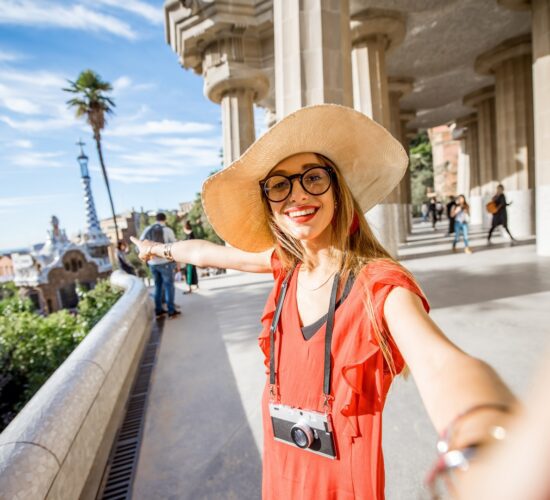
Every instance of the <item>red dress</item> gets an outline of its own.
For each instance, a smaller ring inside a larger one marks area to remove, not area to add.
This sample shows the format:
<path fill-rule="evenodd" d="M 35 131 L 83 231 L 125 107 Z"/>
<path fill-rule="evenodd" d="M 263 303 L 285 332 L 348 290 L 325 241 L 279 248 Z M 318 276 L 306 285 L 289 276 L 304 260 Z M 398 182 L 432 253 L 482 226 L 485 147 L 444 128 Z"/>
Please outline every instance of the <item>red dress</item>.
<path fill-rule="evenodd" d="M 388 293 L 395 287 L 405 287 L 420 296 L 427 311 L 429 306 L 420 288 L 397 264 L 374 261 L 366 266 L 357 277 L 349 294 L 336 310 L 332 342 L 333 363 L 331 393 L 334 397 L 332 409 L 332 420 L 338 457 L 335 461 L 274 440 L 268 406 L 269 398 L 267 381 L 262 400 L 264 439 L 263 478 L 263 500 L 318 500 L 322 499 L 341 500 L 384 500 L 384 468 L 382 452 L 382 412 L 392 377 L 385 362 L 365 308 L 365 287 L 369 288 L 372 294 L 376 318 L 380 328 L 384 328 L 383 307 Z M 322 397 L 325 324 L 307 341 L 302 335 L 296 299 L 297 275 L 296 271 L 290 281 L 275 339 L 278 365 L 280 403 L 309 410 L 322 411 Z M 267 301 L 262 318 L 263 329 L 258 341 L 265 356 L 266 367 L 269 367 L 269 329 L 285 272 L 281 270 L 279 260 L 275 256 L 272 260 L 275 285 Z M 391 340 L 397 373 L 403 369 L 405 363 L 398 349 Z"/>

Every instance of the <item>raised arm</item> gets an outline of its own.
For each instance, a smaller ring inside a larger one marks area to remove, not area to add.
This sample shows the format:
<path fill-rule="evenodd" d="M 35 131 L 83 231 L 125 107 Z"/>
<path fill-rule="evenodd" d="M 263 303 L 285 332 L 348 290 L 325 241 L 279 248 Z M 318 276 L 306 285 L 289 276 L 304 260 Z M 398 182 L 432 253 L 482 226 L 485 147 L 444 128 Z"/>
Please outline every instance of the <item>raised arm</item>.
<path fill-rule="evenodd" d="M 516 406 L 516 399 L 494 370 L 486 363 L 468 355 L 456 347 L 442 332 L 425 311 L 419 297 L 406 289 L 399 287 L 391 291 L 385 302 L 384 313 L 387 325 L 395 341 L 410 369 L 429 415 L 439 434 L 462 412 L 478 404 L 499 403 L 512 407 Z M 509 416 L 495 410 L 490 410 L 474 414 L 468 418 L 461 427 L 458 446 L 465 446 L 488 437 L 484 434 L 489 425 L 507 420 Z"/>
<path fill-rule="evenodd" d="M 271 272 L 271 259 L 272 249 L 259 253 L 246 252 L 232 247 L 217 244 L 204 240 L 192 240 L 180 241 L 170 244 L 163 244 L 145 240 L 141 241 L 131 236 L 131 241 L 138 247 L 139 257 L 146 262 L 151 256 L 165 257 L 165 251 L 169 251 L 176 262 L 192 264 L 201 267 L 215 267 L 249 272 L 264 273 Z"/>

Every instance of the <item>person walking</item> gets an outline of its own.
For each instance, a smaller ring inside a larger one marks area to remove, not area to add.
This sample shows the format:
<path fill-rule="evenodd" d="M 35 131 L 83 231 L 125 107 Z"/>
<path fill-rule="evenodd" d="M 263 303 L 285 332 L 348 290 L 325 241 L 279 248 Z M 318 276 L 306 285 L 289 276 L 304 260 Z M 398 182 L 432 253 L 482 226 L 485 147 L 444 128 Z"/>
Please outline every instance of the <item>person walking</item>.
<path fill-rule="evenodd" d="M 331 103 L 303 108 L 283 118 L 252 144 L 240 158 L 205 181 L 202 193 L 203 206 L 212 226 L 228 247 L 201 240 L 188 240 L 170 244 L 133 240 L 143 261 L 163 255 L 178 262 L 273 274 L 274 284 L 263 311 L 259 345 L 268 371 L 262 402 L 264 437 L 262 499 L 384 499 L 384 465 L 382 451 L 382 413 L 390 384 L 406 367 L 410 369 L 431 419 L 440 433 L 459 415 L 464 425 L 455 444 L 461 448 L 484 441 L 486 429 L 505 425 L 516 399 L 490 366 L 455 347 L 430 318 L 428 301 L 412 275 L 386 251 L 376 238 L 364 215 L 398 185 L 409 163 L 405 150 L 387 130 L 357 110 Z"/>
<path fill-rule="evenodd" d="M 428 221 L 429 207 L 427 202 L 426 201 L 422 203 L 421 208 L 421 213 L 423 223 Z"/>
<path fill-rule="evenodd" d="M 436 228 L 437 216 L 437 201 L 435 197 L 431 197 L 429 203 L 429 211 L 432 222 L 432 227 L 435 231 Z"/>
<path fill-rule="evenodd" d="M 188 286 L 188 290 L 183 293 L 188 294 L 192 293 L 194 287 L 198 288 L 198 276 L 196 266 L 188 262 L 185 267 L 185 276 L 186 282 Z M 186 235 L 185 240 L 194 240 L 195 237 L 190 221 L 186 221 L 184 225 L 184 234 Z"/>
<path fill-rule="evenodd" d="M 128 250 L 128 246 L 126 242 L 122 240 L 120 240 L 117 245 L 116 255 L 117 259 L 120 269 L 127 273 L 131 275 L 136 275 L 136 270 L 128 260 L 127 257 Z"/>
<path fill-rule="evenodd" d="M 152 273 L 155 287 L 154 299 L 156 317 L 159 318 L 167 314 L 170 319 L 181 313 L 176 309 L 174 301 L 175 293 L 174 279 L 176 268 L 176 264 L 164 255 L 157 255 L 148 260 L 148 264 Z M 160 211 L 156 216 L 156 222 L 145 229 L 140 237 L 140 240 L 152 241 L 161 244 L 173 244 L 176 240 L 174 233 L 166 224 L 166 215 Z M 163 309 L 163 295 L 168 310 Z M 134 237 L 131 241 L 135 241 Z"/>
<path fill-rule="evenodd" d="M 507 207 L 512 203 L 508 203 L 504 194 L 504 185 L 499 184 L 490 204 L 493 208 L 493 213 L 491 226 L 487 238 L 487 243 L 490 244 L 492 235 L 495 228 L 501 225 L 505 229 L 512 242 L 518 241 L 511 235 L 507 225 Z"/>
<path fill-rule="evenodd" d="M 447 236 L 448 236 L 454 233 L 454 217 L 452 216 L 453 210 L 453 209 L 456 205 L 455 197 L 450 195 L 449 200 L 449 201 L 446 206 L 446 212 L 449 223 L 448 231 L 446 235 Z"/>
<path fill-rule="evenodd" d="M 467 203 L 464 195 L 459 195 L 457 198 L 456 203 L 451 213 L 454 220 L 454 240 L 452 246 L 453 251 L 456 251 L 456 247 L 461 233 L 464 241 L 464 253 L 471 254 L 472 252 L 469 246 L 468 236 L 469 218 L 470 211 L 468 203 Z"/>

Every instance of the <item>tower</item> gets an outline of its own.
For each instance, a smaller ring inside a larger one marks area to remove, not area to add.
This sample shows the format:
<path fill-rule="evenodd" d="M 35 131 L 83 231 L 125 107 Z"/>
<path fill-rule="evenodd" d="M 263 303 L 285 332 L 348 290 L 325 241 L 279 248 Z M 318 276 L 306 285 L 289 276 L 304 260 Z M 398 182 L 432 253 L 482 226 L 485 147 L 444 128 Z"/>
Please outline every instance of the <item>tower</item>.
<path fill-rule="evenodd" d="M 108 249 L 111 244 L 110 240 L 101 230 L 91 189 L 91 182 L 88 167 L 88 159 L 83 150 L 84 143 L 81 140 L 76 144 L 80 146 L 80 155 L 76 158 L 80 166 L 82 183 L 84 190 L 84 198 L 86 214 L 86 228 L 82 238 L 82 243 L 92 258 L 98 265 L 100 270 L 106 269 L 111 267 Z"/>

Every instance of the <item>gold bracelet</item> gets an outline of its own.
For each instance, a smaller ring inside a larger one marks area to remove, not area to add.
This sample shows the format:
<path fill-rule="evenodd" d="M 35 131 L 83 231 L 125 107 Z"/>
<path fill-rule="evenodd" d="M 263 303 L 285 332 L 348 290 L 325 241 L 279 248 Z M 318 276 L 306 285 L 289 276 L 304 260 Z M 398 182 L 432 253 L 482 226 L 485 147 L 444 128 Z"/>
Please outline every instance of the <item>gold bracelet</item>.
<path fill-rule="evenodd" d="M 152 257 L 155 257 L 155 254 L 153 253 L 153 249 L 156 245 L 156 243 L 154 244 L 152 244 L 148 249 L 145 256 L 145 262 L 149 261 Z"/>
<path fill-rule="evenodd" d="M 168 243 L 170 244 L 165 244 L 163 248 L 163 254 L 166 259 L 170 261 L 174 261 L 174 259 L 171 252 L 172 243 Z"/>

